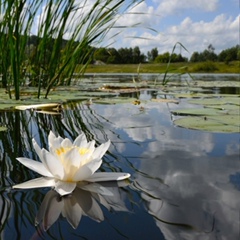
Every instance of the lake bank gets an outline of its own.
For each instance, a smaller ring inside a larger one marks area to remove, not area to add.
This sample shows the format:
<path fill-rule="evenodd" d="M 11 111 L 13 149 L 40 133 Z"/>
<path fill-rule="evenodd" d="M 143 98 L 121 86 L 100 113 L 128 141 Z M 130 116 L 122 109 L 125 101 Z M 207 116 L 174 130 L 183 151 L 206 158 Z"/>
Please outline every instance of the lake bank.
<path fill-rule="evenodd" d="M 163 73 L 166 71 L 167 65 L 166 63 L 157 64 L 155 63 L 145 63 L 143 64 L 111 64 L 97 65 L 91 64 L 86 68 L 86 73 L 141 73 Z M 239 73 L 239 61 L 235 61 L 228 64 L 220 62 L 216 62 L 188 63 L 171 63 L 169 70 L 169 72 L 174 73 L 180 72 L 197 73 Z"/>

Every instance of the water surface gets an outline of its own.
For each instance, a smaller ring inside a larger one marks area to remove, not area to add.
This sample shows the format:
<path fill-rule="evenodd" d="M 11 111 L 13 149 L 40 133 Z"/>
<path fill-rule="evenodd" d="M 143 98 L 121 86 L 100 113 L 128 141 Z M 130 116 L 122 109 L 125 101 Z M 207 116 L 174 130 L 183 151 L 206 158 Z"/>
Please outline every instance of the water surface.
<path fill-rule="evenodd" d="M 53 115 L 38 113 L 32 110 L 0 112 L 0 124 L 8 126 L 8 131 L 0 132 L 1 195 L 0 199 L 1 239 L 132 239 L 184 239 L 188 240 L 195 239 L 203 240 L 220 239 L 239 240 L 240 232 L 240 170 L 239 147 L 239 133 L 215 133 L 186 129 L 175 126 L 173 120 L 177 117 L 172 115 L 171 110 L 188 106 L 186 99 L 180 99 L 179 104 L 148 101 L 154 98 L 158 98 L 159 91 L 155 89 L 144 89 L 139 92 L 119 94 L 120 97 L 131 96 L 140 100 L 140 104 L 136 105 L 131 102 L 119 104 L 104 104 L 80 102 L 71 102 L 65 105 L 60 115 Z M 84 208 L 84 212 L 77 226 L 73 226 L 68 222 L 64 213 L 65 207 L 69 207 L 67 198 L 58 198 L 49 188 L 28 190 L 11 190 L 12 185 L 37 177 L 36 173 L 27 169 L 15 160 L 16 157 L 23 156 L 38 160 L 37 156 L 32 147 L 31 138 L 35 138 L 41 147 L 48 148 L 47 136 L 50 130 L 64 137 L 75 139 L 83 130 L 89 140 L 95 139 L 98 145 L 110 139 L 111 143 L 109 150 L 103 158 L 103 163 L 99 171 L 106 171 L 129 172 L 131 176 L 130 182 L 121 186 L 113 185 L 106 186 L 113 194 L 112 198 L 104 196 L 105 201 L 94 203 L 93 194 L 82 190 L 76 192 L 68 198 L 75 198 L 82 204 L 93 202 L 89 207 Z M 59 212 L 59 216 L 53 224 L 46 229 L 39 218 L 39 212 L 46 218 L 53 218 L 55 213 Z M 220 78 L 214 77 L 199 76 L 205 81 L 215 81 Z M 102 212 L 104 219 L 96 212 L 97 204 Z M 216 91 L 214 86 L 208 90 L 215 95 Z M 45 209 L 43 214 L 43 201 Z"/>

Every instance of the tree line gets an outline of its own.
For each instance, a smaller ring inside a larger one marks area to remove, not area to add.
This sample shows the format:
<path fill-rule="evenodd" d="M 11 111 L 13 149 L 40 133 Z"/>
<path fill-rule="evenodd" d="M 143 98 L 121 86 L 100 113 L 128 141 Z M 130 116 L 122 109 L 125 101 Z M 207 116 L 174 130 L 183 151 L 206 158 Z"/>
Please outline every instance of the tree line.
<path fill-rule="evenodd" d="M 133 48 L 122 48 L 118 49 L 112 48 L 101 48 L 95 49 L 94 56 L 94 60 L 101 61 L 108 64 L 135 64 L 147 62 L 154 63 L 167 63 L 171 55 L 171 62 L 195 62 L 216 61 L 228 63 L 231 61 L 239 60 L 240 54 L 240 47 L 239 45 L 223 50 L 218 54 L 215 53 L 215 49 L 211 43 L 204 51 L 200 52 L 194 51 L 190 58 L 183 57 L 181 53 L 172 53 L 166 52 L 159 54 L 157 47 L 154 48 L 147 52 L 147 55 L 141 52 L 140 48 L 137 46 Z"/>
<path fill-rule="evenodd" d="M 228 63 L 231 61 L 234 61 L 239 60 L 240 56 L 240 46 L 238 45 L 235 46 L 221 51 L 218 55 L 214 51 L 215 49 L 211 43 L 203 52 L 198 52 L 196 51 L 191 55 L 190 62 L 197 62 L 212 61 L 216 61 Z"/>
<path fill-rule="evenodd" d="M 160 53 L 156 47 L 153 48 L 145 54 L 140 50 L 139 46 L 121 48 L 117 49 L 112 47 L 108 48 L 100 47 L 102 48 L 97 48 L 89 46 L 88 51 L 94 52 L 90 57 L 92 58 L 90 62 L 101 62 L 107 64 L 136 64 L 148 62 L 151 63 L 167 63 L 171 55 L 171 62 L 195 62 L 216 61 L 228 63 L 231 61 L 239 60 L 240 52 L 240 47 L 239 45 L 223 50 L 218 54 L 215 53 L 214 45 L 210 44 L 204 51 L 200 52 L 196 51 L 192 53 L 191 57 L 189 59 L 185 57 L 180 53 L 172 53 L 168 52 Z M 38 37 L 33 35 L 29 37 L 27 51 L 26 49 L 26 53 L 31 59 L 31 56 L 34 51 L 38 41 Z M 49 55 L 53 47 L 53 43 L 54 39 L 51 40 L 53 41 L 49 41 L 48 49 Z M 67 40 L 62 40 L 62 48 L 67 44 Z M 46 57 L 47 62 L 48 57 Z"/>

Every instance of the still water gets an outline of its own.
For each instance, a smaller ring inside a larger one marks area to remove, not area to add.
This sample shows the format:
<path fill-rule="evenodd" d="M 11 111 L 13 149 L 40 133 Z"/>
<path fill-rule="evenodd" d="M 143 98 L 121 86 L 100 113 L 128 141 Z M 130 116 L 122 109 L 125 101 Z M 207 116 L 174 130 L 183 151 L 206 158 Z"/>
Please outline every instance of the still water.
<path fill-rule="evenodd" d="M 164 240 L 190 240 L 194 239 L 201 240 L 224 239 L 238 240 L 240 235 L 240 182 L 239 133 L 214 133 L 181 128 L 174 125 L 171 110 L 187 105 L 183 98 L 178 104 L 147 101 L 158 94 L 153 90 L 140 90 L 140 93 L 132 93 L 130 97 L 137 97 L 141 102 L 140 106 L 131 103 L 113 104 L 104 104 L 80 102 L 71 102 L 64 105 L 62 112 L 58 115 L 43 114 L 28 110 L 24 111 L 10 111 L 0 112 L 1 125 L 6 125 L 9 129 L 0 133 L 0 162 L 1 166 L 0 177 L 0 219 L 1 223 L 0 231 L 1 239 L 89 239 L 110 240 L 114 239 L 149 240 Z M 40 146 L 48 149 L 47 137 L 51 129 L 56 134 L 73 140 L 83 131 L 89 140 L 95 139 L 98 145 L 110 139 L 111 145 L 103 160 L 100 171 L 113 172 L 127 172 L 131 174 L 130 182 L 110 183 L 103 183 L 104 187 L 108 188 L 111 194 L 106 196 L 78 188 L 71 196 L 61 198 L 50 188 L 22 190 L 12 190 L 11 186 L 39 176 L 16 161 L 16 157 L 27 157 L 38 161 L 38 156 L 33 150 L 31 139 L 35 138 Z M 216 92 L 215 86 L 211 91 Z"/>

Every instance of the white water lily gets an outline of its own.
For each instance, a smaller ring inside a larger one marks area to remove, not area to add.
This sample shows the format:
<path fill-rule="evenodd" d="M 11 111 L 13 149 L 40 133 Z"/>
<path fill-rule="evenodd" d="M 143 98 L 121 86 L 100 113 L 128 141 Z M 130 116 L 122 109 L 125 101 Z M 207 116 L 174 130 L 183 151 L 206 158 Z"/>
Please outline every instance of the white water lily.
<path fill-rule="evenodd" d="M 51 130 L 48 137 L 49 145 L 49 151 L 40 148 L 36 141 L 33 138 L 33 146 L 39 157 L 41 162 L 26 158 L 21 157 L 17 159 L 20 163 L 43 176 L 14 186 L 12 187 L 25 189 L 43 187 L 54 187 L 59 194 L 63 196 L 71 193 L 75 188 L 78 182 L 84 181 L 89 182 L 114 181 L 126 179 L 130 177 L 130 174 L 126 173 L 118 173 L 96 172 L 102 164 L 102 158 L 110 145 L 110 140 L 103 144 L 95 148 L 95 140 L 88 142 L 84 133 L 80 134 L 73 143 L 68 138 L 56 137 Z"/>

